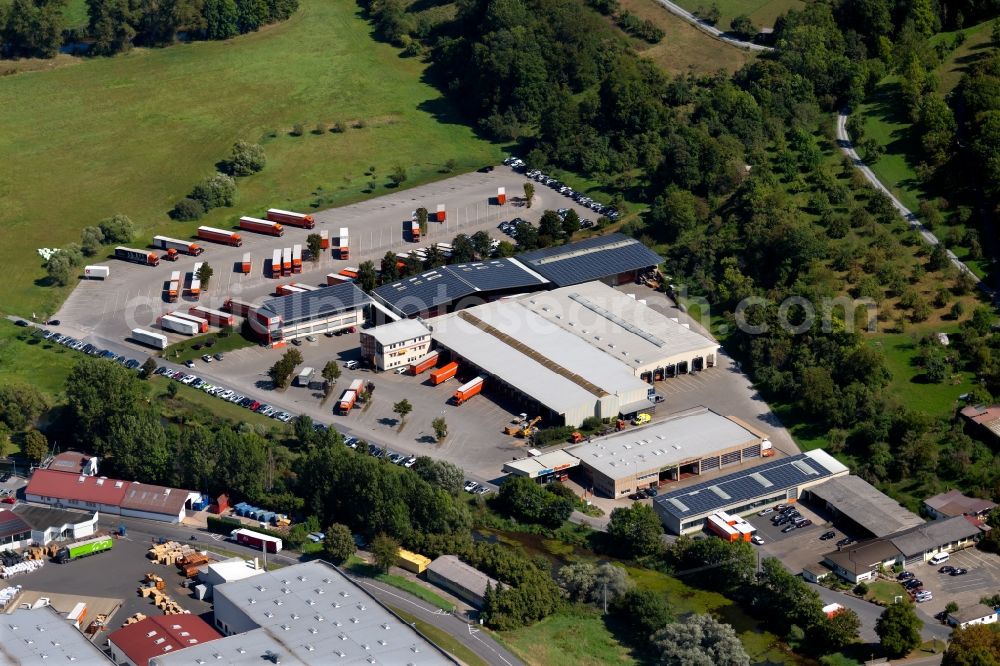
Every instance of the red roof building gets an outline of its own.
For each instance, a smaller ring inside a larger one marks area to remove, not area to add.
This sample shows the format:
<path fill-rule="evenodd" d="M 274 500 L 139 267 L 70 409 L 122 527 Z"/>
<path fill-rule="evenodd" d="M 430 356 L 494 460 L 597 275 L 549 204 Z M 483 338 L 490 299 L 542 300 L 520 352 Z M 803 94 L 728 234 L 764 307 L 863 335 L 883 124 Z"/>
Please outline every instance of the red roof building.
<path fill-rule="evenodd" d="M 181 614 L 166 616 L 152 616 L 111 633 L 108 638 L 112 656 L 116 664 L 128 664 L 132 666 L 148 666 L 150 659 L 179 650 L 215 640 L 222 637 L 213 627 L 196 615 Z"/>
<path fill-rule="evenodd" d="M 125 496 L 128 483 L 100 477 L 87 476 L 44 469 L 39 469 L 34 472 L 25 491 L 28 501 L 38 501 L 51 504 L 55 500 L 61 500 L 64 505 L 93 508 L 108 507 L 118 507 Z"/>
<path fill-rule="evenodd" d="M 97 465 L 98 459 L 94 456 L 90 456 L 74 451 L 68 451 L 55 455 L 46 467 L 50 470 L 91 476 L 97 476 Z"/>

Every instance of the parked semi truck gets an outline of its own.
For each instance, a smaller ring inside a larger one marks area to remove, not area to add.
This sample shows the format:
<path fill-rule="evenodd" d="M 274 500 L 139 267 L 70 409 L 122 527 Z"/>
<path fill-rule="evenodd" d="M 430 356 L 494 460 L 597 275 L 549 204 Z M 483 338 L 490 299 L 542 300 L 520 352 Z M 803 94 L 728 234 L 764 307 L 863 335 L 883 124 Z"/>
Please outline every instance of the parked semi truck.
<path fill-rule="evenodd" d="M 314 218 L 310 215 L 277 209 L 269 209 L 266 214 L 268 221 L 276 222 L 292 226 L 308 229 L 314 228 L 315 224 Z"/>
<path fill-rule="evenodd" d="M 243 230 L 279 237 L 284 235 L 284 230 L 281 224 L 262 219 L 244 216 L 239 219 L 239 228 Z"/>
<path fill-rule="evenodd" d="M 280 248 L 273 251 L 271 263 L 271 278 L 280 278 L 282 273 L 281 268 L 282 251 Z"/>
<path fill-rule="evenodd" d="M 436 364 L 439 358 L 439 352 L 433 351 L 410 365 L 410 372 L 414 375 L 418 375 L 429 369 L 433 368 Z"/>
<path fill-rule="evenodd" d="M 203 253 L 204 249 L 195 243 L 163 236 L 153 236 L 152 247 L 164 250 L 172 250 L 193 256 L 197 256 Z"/>
<path fill-rule="evenodd" d="M 159 257 L 154 253 L 152 253 L 147 250 L 141 250 L 120 246 L 115 248 L 115 258 L 126 261 L 151 266 L 158 266 L 159 262 Z"/>
<path fill-rule="evenodd" d="M 455 405 L 460 405 L 472 397 L 480 393 L 485 383 L 485 377 L 480 376 L 464 384 L 455 391 L 453 398 Z"/>
<path fill-rule="evenodd" d="M 136 341 L 151 347 L 162 350 L 166 348 L 168 344 L 168 339 L 163 335 L 159 333 L 153 332 L 143 329 L 136 328 L 131 330 L 131 337 Z"/>
<path fill-rule="evenodd" d="M 191 315 L 181 311 L 176 311 L 169 313 L 169 316 L 189 322 L 197 326 L 197 332 L 204 333 L 208 331 L 208 322 L 206 319 Z"/>
<path fill-rule="evenodd" d="M 180 291 L 180 283 L 181 275 L 180 271 L 172 271 L 169 282 L 168 281 L 167 298 L 168 302 L 176 302 Z"/>
<path fill-rule="evenodd" d="M 302 244 L 294 244 L 292 248 L 292 273 L 302 273 Z"/>
<path fill-rule="evenodd" d="M 282 540 L 279 538 L 263 534 L 242 528 L 233 530 L 230 534 L 230 538 L 240 544 L 257 549 L 262 550 L 266 547 L 266 551 L 270 553 L 276 553 L 282 551 Z"/>
<path fill-rule="evenodd" d="M 326 250 L 330 247 L 329 234 L 329 230 L 322 230 L 319 232 L 320 238 L 320 246 L 322 250 Z"/>
<path fill-rule="evenodd" d="M 206 240 L 236 247 L 242 246 L 242 240 L 239 233 L 206 226 L 200 226 L 197 230 L 197 236 L 199 239 Z"/>
<path fill-rule="evenodd" d="M 421 238 L 421 231 L 419 222 L 416 220 L 412 220 L 410 224 L 410 240 L 413 242 L 419 242 Z"/>
<path fill-rule="evenodd" d="M 113 548 L 113 539 L 109 536 L 103 536 L 82 541 L 65 546 L 59 549 L 54 557 L 54 561 L 58 563 L 66 563 L 87 556 L 110 550 Z"/>
<path fill-rule="evenodd" d="M 203 266 L 203 262 L 196 262 L 194 265 L 191 275 L 189 290 L 190 295 L 195 299 L 199 299 L 201 292 L 201 284 L 200 273 Z"/>
<path fill-rule="evenodd" d="M 235 325 L 235 318 L 232 314 L 209 308 L 201 305 L 192 307 L 188 311 L 190 315 L 207 320 L 209 324 L 221 327 L 231 327 Z"/>
<path fill-rule="evenodd" d="M 452 362 L 434 371 L 430 375 L 430 380 L 433 385 L 438 385 L 455 376 L 458 369 L 458 362 Z"/>
<path fill-rule="evenodd" d="M 84 267 L 84 277 L 88 279 L 105 279 L 109 277 L 110 273 L 110 269 L 108 266 L 98 265 L 89 265 Z"/>
<path fill-rule="evenodd" d="M 286 246 L 282 251 L 281 272 L 282 276 L 288 276 L 292 274 L 292 248 Z"/>
<path fill-rule="evenodd" d="M 357 400 L 357 392 L 352 390 L 345 390 L 338 401 L 337 407 L 339 415 L 345 415 L 349 414 Z"/>
<path fill-rule="evenodd" d="M 241 264 L 241 272 L 246 275 L 251 273 L 252 267 L 251 253 L 244 253 Z"/>
<path fill-rule="evenodd" d="M 163 329 L 187 335 L 194 335 L 198 333 L 200 328 L 199 324 L 167 314 L 160 317 L 158 321 L 159 326 Z"/>
<path fill-rule="evenodd" d="M 346 260 L 350 258 L 349 246 L 348 227 L 341 227 L 339 231 L 338 244 L 338 257 L 342 260 Z"/>

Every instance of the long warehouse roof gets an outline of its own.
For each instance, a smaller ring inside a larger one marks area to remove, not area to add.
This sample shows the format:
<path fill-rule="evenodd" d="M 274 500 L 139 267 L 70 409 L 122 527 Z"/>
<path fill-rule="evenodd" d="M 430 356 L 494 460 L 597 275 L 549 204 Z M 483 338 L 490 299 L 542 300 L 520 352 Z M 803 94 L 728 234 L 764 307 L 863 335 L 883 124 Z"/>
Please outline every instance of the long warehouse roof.
<path fill-rule="evenodd" d="M 301 321 L 326 317 L 359 308 L 370 303 L 371 299 L 352 282 L 347 282 L 325 288 L 273 298 L 262 303 L 259 309 L 270 314 L 280 316 L 285 325 L 292 324 Z"/>
<path fill-rule="evenodd" d="M 828 477 L 846 474 L 847 468 L 824 451 L 817 449 L 805 453 L 772 461 L 658 496 L 653 501 L 664 511 L 682 519 L 707 514 L 737 503 L 781 492 L 794 487 Z"/>
<path fill-rule="evenodd" d="M 611 478 L 618 478 L 655 468 L 661 468 L 699 459 L 723 450 L 748 446 L 763 439 L 763 434 L 752 431 L 743 424 L 707 409 L 686 412 L 649 426 L 623 431 L 566 449 L 585 464 Z"/>
<path fill-rule="evenodd" d="M 587 282 L 630 271 L 646 269 L 659 265 L 663 259 L 637 240 L 617 232 L 608 235 L 598 236 L 556 247 L 548 248 L 517 255 L 517 259 L 559 287 Z"/>
<path fill-rule="evenodd" d="M 513 258 L 504 258 L 443 266 L 376 288 L 373 293 L 379 298 L 407 316 L 478 293 L 543 286 L 548 281 Z"/>
<path fill-rule="evenodd" d="M 923 525 L 925 521 L 858 476 L 846 476 L 823 484 L 809 491 L 816 497 L 832 505 L 839 512 L 878 537 L 890 535 L 902 530 Z"/>

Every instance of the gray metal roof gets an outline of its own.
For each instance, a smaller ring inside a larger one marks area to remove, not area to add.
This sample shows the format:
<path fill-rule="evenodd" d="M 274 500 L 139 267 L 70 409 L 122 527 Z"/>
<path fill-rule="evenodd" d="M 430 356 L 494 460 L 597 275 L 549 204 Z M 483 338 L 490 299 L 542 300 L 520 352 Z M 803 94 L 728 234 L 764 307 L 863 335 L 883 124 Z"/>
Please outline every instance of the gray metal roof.
<path fill-rule="evenodd" d="M 777 494 L 800 485 L 847 472 L 847 468 L 819 448 L 802 454 L 774 460 L 743 470 L 660 495 L 654 499 L 660 509 L 681 519 L 707 514 L 735 504 Z"/>
<path fill-rule="evenodd" d="M 923 519 L 903 507 L 896 501 L 881 492 L 858 476 L 844 476 L 810 489 L 812 495 L 834 506 L 839 512 L 878 537 L 887 536 L 908 528 L 919 526 L 925 523 Z"/>
<path fill-rule="evenodd" d="M 485 594 L 487 585 L 492 585 L 495 589 L 499 582 L 486 574 L 463 562 L 457 557 L 453 555 L 441 555 L 427 566 L 427 570 L 481 597 Z"/>
<path fill-rule="evenodd" d="M 377 288 L 373 294 L 407 316 L 445 304 L 474 294 L 532 287 L 540 287 L 547 282 L 544 278 L 513 259 L 499 259 L 451 265 L 433 269 Z"/>
<path fill-rule="evenodd" d="M 196 664 L 194 658 L 183 659 L 191 653 L 203 658 L 220 652 L 220 642 L 226 643 L 223 663 L 260 663 L 262 651 L 276 644 L 283 663 L 299 663 L 320 666 L 331 664 L 403 664 L 426 665 L 453 664 L 452 660 L 390 612 L 360 587 L 331 566 L 318 560 L 294 565 L 245 579 L 216 586 L 213 592 L 217 600 L 223 596 L 261 628 L 261 632 L 251 632 L 180 651 L 160 661 L 163 665 Z M 246 653 L 242 655 L 237 651 L 241 644 Z M 221 663 L 213 657 L 207 663 Z"/>
<path fill-rule="evenodd" d="M 872 569 L 878 565 L 897 558 L 900 554 L 900 550 L 889 539 L 877 538 L 825 554 L 823 559 L 855 574 L 863 573 Z"/>
<path fill-rule="evenodd" d="M 639 241 L 619 233 L 598 236 L 556 247 L 547 248 L 517 255 L 517 259 L 552 282 L 559 287 L 597 280 L 629 271 L 647 269 L 658 265 L 664 260 Z"/>
<path fill-rule="evenodd" d="M 281 317 L 285 325 L 307 320 L 326 317 L 360 308 L 371 302 L 370 298 L 353 283 L 347 282 L 310 291 L 269 299 L 261 304 L 260 309 Z"/>
<path fill-rule="evenodd" d="M 12 510 L 22 518 L 33 529 L 41 531 L 54 527 L 61 527 L 65 525 L 73 525 L 93 520 L 95 512 L 89 512 L 70 509 L 64 509 L 25 503 L 21 502 L 13 506 Z"/>
<path fill-rule="evenodd" d="M 981 528 L 963 516 L 958 516 L 950 518 L 925 523 L 889 537 L 893 544 L 907 557 L 918 555 L 933 550 L 950 543 L 975 537 L 982 532 Z"/>
<path fill-rule="evenodd" d="M 35 610 L 16 609 L 11 615 L 0 615 L 0 663 L 15 665 L 33 666 L 39 664 L 65 664 L 72 663 L 87 666 L 105 665 L 114 663 L 76 627 L 49 605 Z"/>
<path fill-rule="evenodd" d="M 760 441 L 761 435 L 726 417 L 707 409 L 683 413 L 649 426 L 623 431 L 566 449 L 584 464 L 611 478 L 619 478 L 656 468 L 661 468 L 699 459 L 722 450 L 748 446 Z"/>

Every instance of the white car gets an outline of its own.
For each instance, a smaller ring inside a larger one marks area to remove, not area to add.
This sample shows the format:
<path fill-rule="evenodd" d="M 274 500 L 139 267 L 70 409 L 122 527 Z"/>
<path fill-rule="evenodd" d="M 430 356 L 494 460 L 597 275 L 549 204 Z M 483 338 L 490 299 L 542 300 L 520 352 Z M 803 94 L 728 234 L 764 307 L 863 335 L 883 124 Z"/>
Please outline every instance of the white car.
<path fill-rule="evenodd" d="M 766 508 L 762 510 L 756 515 L 760 516 L 764 516 L 773 513 L 774 509 L 772 508 Z"/>
<path fill-rule="evenodd" d="M 228 400 L 234 393 L 232 390 L 227 389 L 218 394 L 222 399 Z"/>
<path fill-rule="evenodd" d="M 762 545 L 766 542 L 759 536 L 755 535 L 751 538 L 751 542 L 757 545 Z"/>
<path fill-rule="evenodd" d="M 401 366 L 395 370 L 395 374 L 400 375 L 405 374 L 408 370 L 408 366 Z"/>
<path fill-rule="evenodd" d="M 473 492 L 479 485 L 475 482 L 467 480 L 463 488 L 467 492 Z"/>

